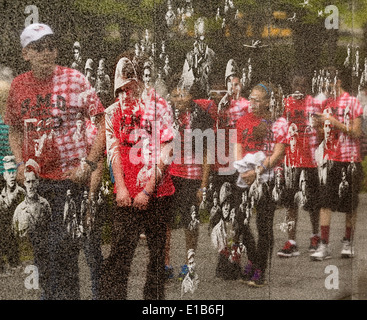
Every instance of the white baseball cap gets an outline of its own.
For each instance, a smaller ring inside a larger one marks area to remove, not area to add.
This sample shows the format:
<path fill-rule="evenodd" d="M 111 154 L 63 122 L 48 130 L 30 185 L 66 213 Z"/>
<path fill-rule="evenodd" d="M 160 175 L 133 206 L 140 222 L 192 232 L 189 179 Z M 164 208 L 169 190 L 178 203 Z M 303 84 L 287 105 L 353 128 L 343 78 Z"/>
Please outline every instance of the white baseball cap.
<path fill-rule="evenodd" d="M 33 23 L 35 24 L 31 24 L 25 28 L 21 34 L 20 39 L 22 47 L 23 48 L 24 48 L 30 43 L 38 40 L 47 35 L 53 35 L 53 31 L 51 29 L 48 25 L 37 23 Z"/>

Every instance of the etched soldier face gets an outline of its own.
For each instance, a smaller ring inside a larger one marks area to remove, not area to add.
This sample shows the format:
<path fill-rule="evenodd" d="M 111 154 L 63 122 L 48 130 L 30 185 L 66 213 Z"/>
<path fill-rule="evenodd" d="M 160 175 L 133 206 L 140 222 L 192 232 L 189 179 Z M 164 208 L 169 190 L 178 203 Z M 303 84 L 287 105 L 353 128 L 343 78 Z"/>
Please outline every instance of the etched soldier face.
<path fill-rule="evenodd" d="M 149 88 L 151 83 L 151 70 L 149 68 L 145 68 L 144 71 L 143 76 L 143 80 L 145 88 Z"/>
<path fill-rule="evenodd" d="M 24 185 L 26 189 L 27 196 L 30 198 L 34 198 L 37 194 L 37 189 L 39 181 L 36 175 L 33 171 L 29 172 L 25 172 L 25 178 Z"/>
<path fill-rule="evenodd" d="M 202 201 L 205 202 L 206 200 L 206 193 L 203 193 L 202 197 Z"/>
<path fill-rule="evenodd" d="M 324 122 L 324 126 L 323 128 L 324 132 L 324 136 L 325 140 L 329 140 L 330 138 L 331 128 L 331 124 L 329 120 L 327 120 Z"/>
<path fill-rule="evenodd" d="M 80 56 L 80 52 L 79 48 L 74 48 L 73 53 L 74 59 L 77 60 L 78 60 Z"/>
<path fill-rule="evenodd" d="M 194 209 L 191 214 L 192 221 L 193 220 L 197 219 L 196 218 L 196 212 Z"/>
<path fill-rule="evenodd" d="M 233 208 L 230 213 L 230 218 L 232 221 L 235 217 L 235 209 Z"/>
<path fill-rule="evenodd" d="M 342 180 L 345 181 L 346 179 L 346 172 L 344 168 L 343 167 L 342 174 Z"/>
<path fill-rule="evenodd" d="M 223 217 L 226 219 L 228 216 L 230 212 L 230 203 L 231 202 L 227 201 L 223 204 L 222 209 Z"/>
<path fill-rule="evenodd" d="M 301 188 L 302 194 L 306 194 L 306 181 L 304 180 L 302 180 L 301 184 Z"/>
<path fill-rule="evenodd" d="M 13 188 L 15 186 L 16 182 L 16 169 L 12 169 L 8 170 L 5 170 L 3 176 L 9 188 Z"/>
<path fill-rule="evenodd" d="M 280 186 L 281 184 L 282 175 L 279 169 L 276 174 L 276 182 L 277 186 Z"/>
<path fill-rule="evenodd" d="M 217 206 L 218 202 L 218 199 L 217 198 L 213 198 L 213 202 L 214 206 Z"/>
<path fill-rule="evenodd" d="M 77 131 L 80 131 L 81 130 L 83 125 L 83 121 L 82 120 L 78 120 L 77 119 L 76 124 Z"/>

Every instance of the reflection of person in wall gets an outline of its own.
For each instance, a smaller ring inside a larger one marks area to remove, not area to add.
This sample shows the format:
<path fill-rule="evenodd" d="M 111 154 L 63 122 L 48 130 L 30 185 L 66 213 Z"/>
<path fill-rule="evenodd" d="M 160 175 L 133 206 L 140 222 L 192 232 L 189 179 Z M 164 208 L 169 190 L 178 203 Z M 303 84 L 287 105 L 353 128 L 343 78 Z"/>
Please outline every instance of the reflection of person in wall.
<path fill-rule="evenodd" d="M 330 157 L 334 149 L 332 145 L 333 142 L 331 138 L 331 122 L 327 118 L 324 122 L 323 129 L 324 135 L 324 139 L 316 150 L 315 152 L 315 156 L 318 166 L 319 177 L 321 185 L 325 185 L 327 180 L 328 171 L 330 170 Z"/>
<path fill-rule="evenodd" d="M 305 176 L 305 172 L 306 171 L 302 170 L 299 181 L 299 190 L 295 195 L 294 200 L 298 207 L 299 208 L 303 208 L 305 205 L 308 199 L 307 190 L 307 181 Z"/>
<path fill-rule="evenodd" d="M 84 191 L 83 196 L 83 198 L 81 202 L 80 213 L 80 215 L 78 220 L 79 228 L 83 231 L 81 232 L 86 232 L 86 220 L 87 212 L 89 211 L 89 207 L 90 203 L 88 196 L 88 192 L 86 191 Z"/>
<path fill-rule="evenodd" d="M 72 239 L 76 239 L 78 235 L 78 229 L 76 205 L 74 201 L 71 196 L 71 191 L 72 190 L 68 189 L 66 195 L 66 199 L 64 207 L 64 219 L 63 217 L 66 235 L 66 236 L 71 238 Z"/>
<path fill-rule="evenodd" d="M 81 54 L 81 47 L 79 42 L 77 41 L 76 41 L 73 46 L 73 59 L 74 59 L 71 65 L 71 68 L 75 69 L 83 73 L 83 62 Z"/>
<path fill-rule="evenodd" d="M 95 85 L 96 92 L 104 106 L 108 104 L 108 101 L 111 89 L 111 81 L 109 76 L 106 71 L 105 60 L 106 59 L 101 59 L 100 58 L 99 63 L 97 70 L 96 84 Z"/>
<path fill-rule="evenodd" d="M 242 192 L 241 197 L 241 202 L 238 208 L 238 221 L 240 221 L 240 223 L 243 223 L 246 217 L 246 208 L 248 203 L 248 199 L 247 190 L 246 190 Z"/>
<path fill-rule="evenodd" d="M 87 144 L 88 146 L 87 140 L 87 136 L 85 128 L 85 122 L 83 117 L 81 113 L 78 113 L 76 117 L 76 121 L 74 131 L 72 134 L 72 140 L 77 148 L 78 155 L 80 159 L 87 156 L 86 152 Z"/>
<path fill-rule="evenodd" d="M 207 198 L 207 193 L 205 189 L 202 194 L 202 200 L 199 206 L 199 216 L 201 221 L 205 221 L 209 216 L 209 204 Z"/>
<path fill-rule="evenodd" d="M 234 199 L 231 183 L 226 182 L 221 186 L 219 198 L 222 209 L 222 215 L 220 220 L 214 228 L 211 236 L 213 244 L 219 252 L 218 261 L 216 269 L 216 276 L 226 280 L 234 280 L 239 278 L 240 274 L 240 255 L 237 254 L 237 250 L 239 246 L 238 239 L 239 241 L 239 228 L 237 220 L 235 220 L 236 215 L 235 210 L 232 206 Z M 234 254 L 231 254 L 233 250 Z"/>
<path fill-rule="evenodd" d="M 288 189 L 293 189 L 296 182 L 295 180 L 296 178 L 296 171 L 295 167 L 298 167 L 302 163 L 299 152 L 297 143 L 298 135 L 298 129 L 296 124 L 292 123 L 289 127 L 288 131 L 289 139 L 289 143 L 290 147 L 286 149 L 286 153 L 284 163 L 285 182 Z"/>
<path fill-rule="evenodd" d="M 195 28 L 195 36 L 196 40 L 194 44 L 194 48 L 187 53 L 182 75 L 184 79 L 184 85 L 188 85 L 189 88 L 193 83 L 198 82 L 200 87 L 206 92 L 209 93 L 210 87 L 209 80 L 215 57 L 214 51 L 207 45 L 205 41 L 206 29 L 206 22 L 203 18 L 199 18 L 195 23 L 194 30 Z"/>
<path fill-rule="evenodd" d="M 191 232 L 196 233 L 200 230 L 198 230 L 200 222 L 197 218 L 196 212 L 196 208 L 194 204 L 191 208 L 191 220 L 188 226 L 188 230 Z"/>
<path fill-rule="evenodd" d="M 85 65 L 85 69 L 84 73 L 87 79 L 90 83 L 93 88 L 94 88 L 96 79 L 94 71 L 94 61 L 90 58 L 88 58 Z"/>
<path fill-rule="evenodd" d="M 281 203 L 284 191 L 284 187 L 282 173 L 282 169 L 281 167 L 277 167 L 275 171 L 275 184 L 272 193 L 272 197 L 274 201 L 278 204 Z"/>
<path fill-rule="evenodd" d="M 219 205 L 218 200 L 218 196 L 217 192 L 214 192 L 213 197 L 213 205 L 210 211 L 209 224 L 208 229 L 209 233 L 209 235 L 214 226 L 217 225 L 220 220 L 222 215 L 221 208 Z"/>
<path fill-rule="evenodd" d="M 137 180 L 136 185 L 139 186 L 144 186 L 146 182 L 150 177 L 152 173 L 153 170 L 150 164 L 151 164 L 151 151 L 149 147 L 149 139 L 143 139 L 142 146 L 143 163 L 144 165 L 139 172 L 137 176 Z"/>
<path fill-rule="evenodd" d="M 342 178 L 340 183 L 339 186 L 339 190 L 338 195 L 339 193 L 339 199 L 344 199 L 346 195 L 347 197 L 348 192 L 349 184 L 347 180 L 347 176 L 346 169 L 344 168 L 342 168 L 341 177 Z"/>
<path fill-rule="evenodd" d="M 256 177 L 253 183 L 250 187 L 249 192 L 249 196 L 252 197 L 257 204 L 259 202 L 263 195 L 263 183 L 261 183 L 260 178 L 260 174 L 259 167 L 255 167 Z"/>
<path fill-rule="evenodd" d="M 19 243 L 12 229 L 12 218 L 15 210 L 18 205 L 23 199 L 25 195 L 25 191 L 16 182 L 16 170 L 17 168 L 14 156 L 4 156 L 3 161 L 4 171 L 3 176 L 6 183 L 1 192 L 0 199 L 0 274 L 5 272 L 5 266 L 3 258 L 7 258 L 10 268 L 15 268 L 20 264 L 19 247 Z"/>
<path fill-rule="evenodd" d="M 25 165 L 24 178 L 25 176 L 24 184 L 26 191 L 26 198 L 17 207 L 14 213 L 13 220 L 13 227 L 18 236 L 28 238 L 33 248 L 34 264 L 38 267 L 39 280 L 39 284 L 42 290 L 50 286 L 49 279 L 49 265 L 50 261 L 48 245 L 48 238 L 50 230 L 51 212 L 51 208 L 47 200 L 38 194 L 39 175 L 40 169 L 38 164 L 33 159 L 29 159 Z"/>

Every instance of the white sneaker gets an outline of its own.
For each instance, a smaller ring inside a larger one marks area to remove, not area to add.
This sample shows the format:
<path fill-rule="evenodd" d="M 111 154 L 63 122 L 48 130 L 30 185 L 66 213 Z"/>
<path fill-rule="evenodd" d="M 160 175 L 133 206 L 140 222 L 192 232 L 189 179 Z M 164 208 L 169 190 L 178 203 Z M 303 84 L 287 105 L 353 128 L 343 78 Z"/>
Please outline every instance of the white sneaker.
<path fill-rule="evenodd" d="M 352 245 L 351 241 L 347 240 L 348 239 L 343 239 L 342 244 L 343 242 L 343 246 L 341 252 L 341 257 L 344 258 L 352 258 L 354 255 L 354 247 Z"/>
<path fill-rule="evenodd" d="M 329 246 L 329 245 L 322 242 L 321 241 L 316 251 L 310 256 L 311 260 L 321 261 L 326 259 L 330 259 L 331 257 Z"/>

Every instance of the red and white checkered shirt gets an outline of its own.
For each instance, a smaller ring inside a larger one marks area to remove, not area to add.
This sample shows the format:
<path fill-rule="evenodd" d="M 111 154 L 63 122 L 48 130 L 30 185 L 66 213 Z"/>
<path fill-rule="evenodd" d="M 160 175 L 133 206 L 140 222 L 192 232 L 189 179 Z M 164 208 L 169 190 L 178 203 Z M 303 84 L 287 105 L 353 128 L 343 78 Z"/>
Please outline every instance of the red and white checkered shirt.
<path fill-rule="evenodd" d="M 315 151 L 318 146 L 317 139 L 317 133 L 313 123 L 313 114 L 321 112 L 322 102 L 313 98 L 314 97 L 308 95 L 303 99 L 298 99 L 291 97 L 285 99 L 285 104 L 284 117 L 288 120 L 290 130 L 287 141 L 288 145 L 285 152 L 286 155 L 285 160 L 288 165 L 294 167 L 316 167 L 317 165 L 315 159 Z"/>
<path fill-rule="evenodd" d="M 31 158 L 39 163 L 41 170 L 41 177 L 59 180 L 65 178 L 64 173 L 80 164 L 80 160 L 88 154 L 90 146 L 87 139 L 85 121 L 92 116 L 103 113 L 104 109 L 96 93 L 84 76 L 77 70 L 60 66 L 56 66 L 51 76 L 46 79 L 40 80 L 34 77 L 32 71 L 20 75 L 13 80 L 10 90 L 5 118 L 6 123 L 10 126 L 18 126 L 23 128 L 24 132 L 23 157 L 24 162 Z"/>
<path fill-rule="evenodd" d="M 195 158 L 196 150 L 196 143 L 193 147 L 193 139 L 188 133 L 194 133 L 197 128 L 203 132 L 207 130 L 211 130 L 213 141 L 214 143 L 215 137 L 214 131 L 213 129 L 215 116 L 216 118 L 217 108 L 213 100 L 199 99 L 193 101 L 192 109 L 180 114 L 176 122 L 175 143 L 179 152 L 175 152 L 175 157 L 170 168 L 170 173 L 175 176 L 188 179 L 201 180 L 203 175 L 203 167 L 201 158 Z M 209 141 L 207 145 L 211 145 Z M 185 143 L 185 137 L 187 140 Z M 196 160 L 199 163 L 195 163 Z"/>
<path fill-rule="evenodd" d="M 231 142 L 240 143 L 242 146 L 243 157 L 249 153 L 255 153 L 259 151 L 263 151 L 268 157 L 273 153 L 275 145 L 279 143 L 283 144 L 287 144 L 288 130 L 288 124 L 287 120 L 283 117 L 278 118 L 275 122 L 266 121 L 262 119 L 257 117 L 253 113 L 249 113 L 237 121 L 236 127 L 237 131 L 237 135 L 236 140 Z M 267 133 L 264 138 L 260 139 L 254 135 L 254 129 L 259 126 L 263 122 L 265 122 L 267 126 Z"/>
<path fill-rule="evenodd" d="M 323 112 L 328 112 L 340 122 L 348 127 L 352 121 L 363 115 L 363 109 L 357 98 L 350 95 L 350 94 L 346 92 L 335 99 L 329 99 L 324 108 Z M 354 138 L 332 127 L 331 130 L 331 135 L 333 138 L 334 149 L 333 156 L 331 160 L 343 162 L 360 162 L 362 161 L 360 153 L 360 141 L 358 138 Z"/>
<path fill-rule="evenodd" d="M 195 159 L 192 148 L 191 144 L 185 143 L 185 139 L 184 130 L 188 129 L 192 129 L 190 125 L 191 121 L 191 112 L 187 112 L 182 114 L 181 114 L 179 119 L 180 123 L 180 129 L 175 131 L 175 142 L 176 144 L 180 143 L 181 147 L 181 152 L 177 152 L 170 167 L 169 171 L 171 175 L 183 178 L 190 179 L 201 180 L 203 172 L 202 169 L 202 164 L 195 164 Z"/>
<path fill-rule="evenodd" d="M 143 190 L 146 184 L 154 173 L 153 164 L 158 164 L 161 159 L 160 148 L 159 144 L 170 142 L 173 138 L 173 127 L 172 123 L 173 119 L 172 109 L 168 105 L 165 100 L 151 91 L 145 103 L 139 99 L 135 99 L 131 101 L 117 101 L 105 110 L 107 155 L 107 159 L 110 164 L 115 162 L 121 166 L 124 173 L 124 181 L 129 191 L 131 197 L 134 197 Z M 175 190 L 169 174 L 165 174 L 157 188 L 157 197 L 164 196 L 173 194 Z"/>

